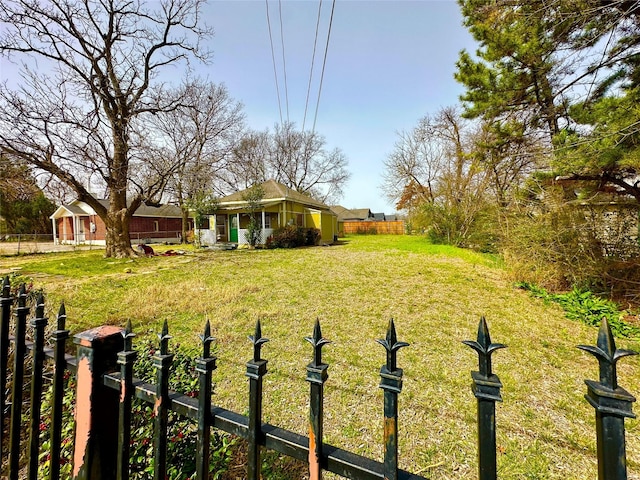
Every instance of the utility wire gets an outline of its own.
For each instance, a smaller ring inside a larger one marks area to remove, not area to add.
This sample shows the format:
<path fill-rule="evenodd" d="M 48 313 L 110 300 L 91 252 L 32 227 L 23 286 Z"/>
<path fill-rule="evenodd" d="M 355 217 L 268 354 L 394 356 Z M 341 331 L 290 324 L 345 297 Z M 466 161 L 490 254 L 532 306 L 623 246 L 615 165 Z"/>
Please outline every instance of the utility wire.
<path fill-rule="evenodd" d="M 315 129 L 320 100 L 324 75 L 326 63 L 328 49 L 331 31 L 333 17 L 334 13 L 335 5 L 335 0 L 333 0 L 327 38 L 325 49 L 322 69 L 317 100 L 312 131 L 312 133 L 315 132 Z"/>
<path fill-rule="evenodd" d="M 266 8 L 266 15 L 267 19 L 270 42 L 272 56 L 272 60 L 273 66 L 276 89 L 278 104 L 280 118 L 280 122 L 282 125 L 283 119 L 282 114 L 281 101 L 280 97 L 278 79 L 276 65 L 274 50 L 271 27 L 270 23 L 269 10 L 268 0 L 265 0 Z"/>
<path fill-rule="evenodd" d="M 315 61 L 316 48 L 317 44 L 319 27 L 321 12 L 322 4 L 322 0 L 320 0 L 319 5 L 317 19 L 312 57 L 308 86 L 304 114 L 302 126 L 302 132 L 304 132 L 309 101 L 312 81 L 313 72 Z"/>
<path fill-rule="evenodd" d="M 288 96 L 287 75 L 286 70 L 285 49 L 284 36 L 283 32 L 282 11 L 282 4 L 281 0 L 279 0 L 279 11 L 280 29 L 282 52 L 283 67 L 284 77 L 284 83 L 286 104 L 287 122 L 289 122 L 289 103 Z"/>

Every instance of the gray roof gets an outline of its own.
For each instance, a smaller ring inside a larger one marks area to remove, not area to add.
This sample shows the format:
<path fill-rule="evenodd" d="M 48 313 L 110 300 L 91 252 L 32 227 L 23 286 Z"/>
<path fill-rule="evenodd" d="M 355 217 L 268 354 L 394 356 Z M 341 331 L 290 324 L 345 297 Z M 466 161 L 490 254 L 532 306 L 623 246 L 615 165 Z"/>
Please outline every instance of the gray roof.
<path fill-rule="evenodd" d="M 160 207 L 148 206 L 143 203 L 135 212 L 133 215 L 137 217 L 148 217 L 171 218 L 182 218 L 182 212 L 179 206 L 167 204 L 158 206 Z M 68 211 L 73 215 L 88 215 L 87 211 L 80 206 L 78 200 L 74 201 L 74 202 L 60 206 L 54 213 L 51 218 L 59 217 L 58 213 L 62 208 Z M 98 202 L 108 209 L 109 207 L 109 200 L 103 199 L 98 199 Z"/>
<path fill-rule="evenodd" d="M 362 221 L 372 217 L 370 209 L 347 209 L 344 207 L 338 205 L 331 207 L 332 211 L 338 215 L 338 221 Z"/>
<path fill-rule="evenodd" d="M 157 207 L 147 205 L 143 203 L 134 213 L 133 216 L 142 217 L 150 217 L 173 218 L 182 218 L 182 212 L 179 206 L 168 204 L 164 204 Z M 109 200 L 100 200 L 98 201 L 107 208 L 109 207 Z"/>

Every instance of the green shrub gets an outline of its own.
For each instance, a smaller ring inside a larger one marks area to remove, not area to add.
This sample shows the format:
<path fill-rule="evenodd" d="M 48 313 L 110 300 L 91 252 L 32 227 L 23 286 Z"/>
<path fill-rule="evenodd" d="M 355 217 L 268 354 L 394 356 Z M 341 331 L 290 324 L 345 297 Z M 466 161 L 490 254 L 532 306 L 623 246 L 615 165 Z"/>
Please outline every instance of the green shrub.
<path fill-rule="evenodd" d="M 293 248 L 303 246 L 311 246 L 316 245 L 319 243 L 321 236 L 320 230 L 313 228 L 305 228 L 292 225 L 289 225 L 275 229 L 268 239 L 266 244 L 268 248 Z"/>
<path fill-rule="evenodd" d="M 261 243 L 262 237 L 262 228 L 260 223 L 254 215 L 250 219 L 247 227 L 245 236 L 248 244 L 253 247 Z"/>
<path fill-rule="evenodd" d="M 549 302 L 558 303 L 563 309 L 567 318 L 580 321 L 588 325 L 599 326 L 603 318 L 607 318 L 609 324 L 614 335 L 621 337 L 640 337 L 640 328 L 622 321 L 623 313 L 615 302 L 594 295 L 591 291 L 575 288 L 566 293 L 553 294 L 541 287 L 525 282 L 519 282 L 517 286 L 530 292 L 533 296 Z"/>
<path fill-rule="evenodd" d="M 319 229 L 313 228 L 306 228 L 305 231 L 305 245 L 312 246 L 318 245 L 320 241 L 321 237 L 321 233 Z"/>

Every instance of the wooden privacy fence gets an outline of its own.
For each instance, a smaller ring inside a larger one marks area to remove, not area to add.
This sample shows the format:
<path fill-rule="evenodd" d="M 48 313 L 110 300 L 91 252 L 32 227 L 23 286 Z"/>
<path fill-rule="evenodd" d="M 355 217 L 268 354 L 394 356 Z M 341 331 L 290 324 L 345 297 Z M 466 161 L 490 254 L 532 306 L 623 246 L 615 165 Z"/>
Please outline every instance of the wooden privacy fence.
<path fill-rule="evenodd" d="M 405 223 L 401 220 L 396 221 L 347 221 L 343 222 L 343 234 L 347 235 L 352 234 L 390 234 L 401 235 L 405 233 Z"/>
<path fill-rule="evenodd" d="M 2 288 L 0 338 L 0 405 L 4 424 L 6 407 L 10 407 L 8 435 L 4 427 L 0 441 L 1 457 L 9 479 L 16 480 L 21 476 L 20 452 L 28 452 L 27 479 L 38 479 L 39 431 L 43 428 L 50 429 L 49 453 L 51 460 L 50 479 L 58 480 L 62 446 L 62 418 L 63 376 L 70 370 L 76 375 L 75 430 L 72 478 L 97 480 L 128 479 L 130 471 L 131 413 L 133 397 L 153 405 L 153 475 L 156 480 L 167 479 L 167 427 L 169 410 L 197 423 L 198 437 L 195 479 L 208 479 L 210 462 L 209 441 L 212 427 L 245 438 L 248 446 L 246 479 L 260 479 L 261 447 L 308 462 L 311 479 L 320 479 L 324 470 L 352 479 L 420 479 L 424 477 L 398 469 L 398 397 L 402 389 L 403 370 L 397 366 L 397 351 L 408 344 L 397 339 L 394 324 L 391 320 L 385 338 L 378 340 L 386 352 L 386 361 L 380 369 L 380 387 L 384 392 L 383 426 L 384 460 L 380 462 L 323 443 L 323 387 L 328 377 L 328 365 L 322 361 L 322 347 L 330 342 L 322 336 L 320 325 L 317 321 L 312 336 L 305 338 L 312 346 L 312 360 L 307 366 L 306 379 L 310 384 L 308 437 L 262 422 L 262 382 L 267 370 L 267 360 L 261 358 L 261 346 L 269 340 L 262 336 L 260 321 L 250 339 L 254 354 L 245 366 L 249 381 L 247 416 L 212 405 L 211 375 L 216 366 L 216 357 L 211 355 L 211 337 L 208 322 L 201 337 L 202 355 L 196 361 L 199 390 L 197 398 L 172 392 L 168 389 L 169 372 L 174 356 L 169 353 L 168 327 L 166 321 L 152 362 L 156 372 L 155 383 L 145 383 L 132 377 L 137 354 L 133 349 L 130 323 L 125 329 L 111 326 L 99 327 L 73 336 L 77 351 L 76 357 L 65 356 L 65 346 L 69 338 L 64 305 L 60 309 L 52 337 L 53 349 L 44 349 L 46 323 L 43 295 L 36 299 L 35 317 L 30 320 L 33 342 L 26 342 L 26 327 L 30 309 L 27 305 L 25 285 L 21 286 L 16 299 L 11 295 L 9 280 L 5 278 Z M 633 416 L 631 405 L 635 398 L 617 384 L 616 364 L 619 359 L 636 352 L 617 349 L 608 323 L 603 319 L 596 346 L 578 346 L 597 357 L 600 368 L 600 381 L 587 380 L 587 401 L 595 408 L 598 470 L 599 480 L 622 480 L 627 479 L 624 419 Z M 501 401 L 501 384 L 491 365 L 492 353 L 506 346 L 491 341 L 486 322 L 481 318 L 476 340 L 462 342 L 477 351 L 480 368 L 472 373 L 472 389 L 477 401 L 478 454 L 479 480 L 497 479 L 495 402 Z M 52 421 L 47 426 L 40 422 L 44 363 L 48 360 L 53 362 Z M 30 366 L 31 385 L 30 396 L 23 393 L 26 351 L 32 351 Z M 4 397 L 9 375 L 12 388 L 10 398 Z M 9 368 L 10 341 L 13 346 L 13 367 Z M 14 336 L 9 336 L 12 313 Z"/>

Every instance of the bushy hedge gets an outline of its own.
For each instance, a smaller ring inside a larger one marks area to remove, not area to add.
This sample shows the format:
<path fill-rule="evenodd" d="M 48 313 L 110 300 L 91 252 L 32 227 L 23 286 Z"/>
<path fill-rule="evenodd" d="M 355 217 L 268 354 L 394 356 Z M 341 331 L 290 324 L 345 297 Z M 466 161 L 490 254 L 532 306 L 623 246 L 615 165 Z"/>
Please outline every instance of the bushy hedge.
<path fill-rule="evenodd" d="M 311 228 L 306 228 L 290 225 L 289 225 L 276 229 L 268 238 L 266 244 L 268 248 L 293 248 L 303 246 L 309 246 L 318 245 L 321 238 L 321 233 L 319 229 Z"/>

